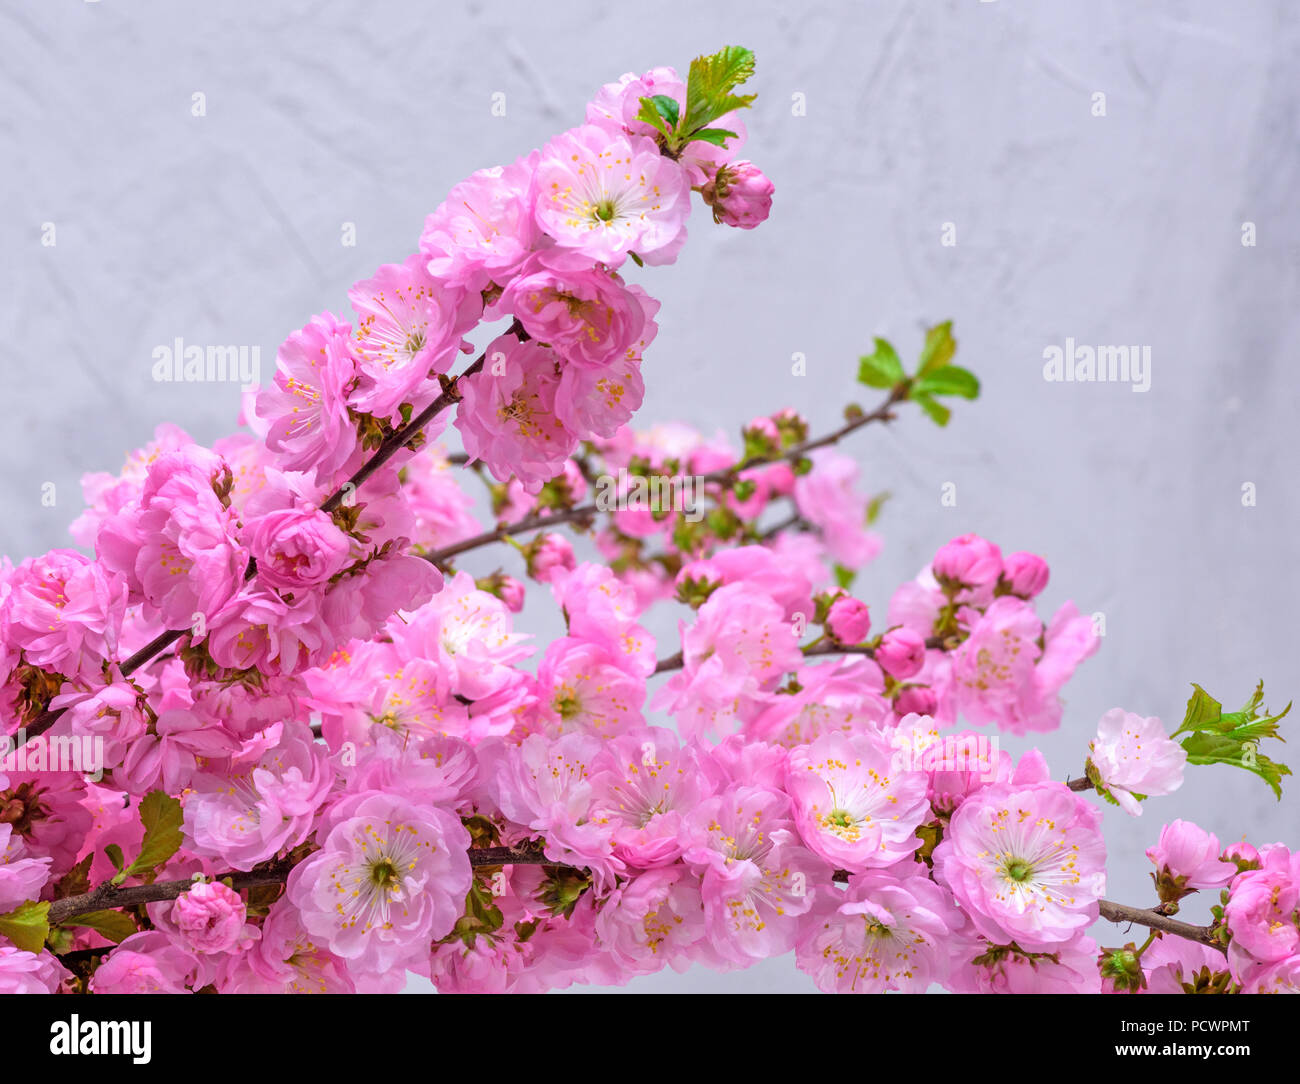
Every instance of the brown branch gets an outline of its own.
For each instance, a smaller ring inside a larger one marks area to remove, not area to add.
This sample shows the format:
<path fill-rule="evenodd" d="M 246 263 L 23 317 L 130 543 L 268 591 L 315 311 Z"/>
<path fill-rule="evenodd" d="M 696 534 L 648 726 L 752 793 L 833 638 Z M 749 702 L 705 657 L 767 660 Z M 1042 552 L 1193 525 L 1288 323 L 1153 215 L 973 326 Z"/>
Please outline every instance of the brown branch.
<path fill-rule="evenodd" d="M 803 648 L 803 654 L 805 658 L 839 655 L 860 655 L 873 658 L 877 649 L 867 644 L 855 645 L 843 645 L 830 641 Z M 653 673 L 657 674 L 681 669 L 684 664 L 683 652 L 679 651 L 672 655 L 657 661 Z M 944 649 L 947 643 L 946 637 L 929 637 L 925 642 L 926 649 Z"/>
<path fill-rule="evenodd" d="M 731 484 L 745 471 L 782 462 L 795 462 L 813 450 L 832 445 L 859 429 L 873 422 L 888 422 L 895 418 L 893 407 L 906 398 L 909 388 L 906 382 L 893 389 L 876 409 L 853 419 L 838 429 L 821 437 L 803 442 L 772 456 L 753 456 L 732 466 L 697 476 L 700 484 Z M 593 502 L 547 515 L 531 515 L 513 523 L 500 525 L 493 530 L 422 555 L 427 560 L 440 566 L 449 559 L 467 551 L 502 540 L 507 536 L 546 528 L 551 526 L 593 517 L 602 511 Z"/>
<path fill-rule="evenodd" d="M 1225 947 L 1214 937 L 1212 928 L 1198 926 L 1168 917 L 1153 910 L 1134 907 L 1105 900 L 1100 900 L 1100 917 L 1117 924 L 1135 924 L 1174 935 L 1226 952 Z"/>

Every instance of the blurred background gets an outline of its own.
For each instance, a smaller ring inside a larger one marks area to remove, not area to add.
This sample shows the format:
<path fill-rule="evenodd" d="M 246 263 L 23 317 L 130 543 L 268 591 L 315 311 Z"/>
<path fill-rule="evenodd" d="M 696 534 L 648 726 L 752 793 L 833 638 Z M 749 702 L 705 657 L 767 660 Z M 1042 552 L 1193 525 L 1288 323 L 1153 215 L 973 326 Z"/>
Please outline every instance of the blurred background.
<path fill-rule="evenodd" d="M 604 81 L 740 43 L 759 56 L 746 154 L 775 180 L 773 217 L 752 233 L 714 226 L 698 205 L 677 266 L 628 273 L 663 301 L 658 339 L 646 357 L 647 399 L 637 423 L 674 419 L 734 435 L 748 419 L 790 404 L 824 432 L 847 400 L 873 401 L 854 381 L 857 357 L 883 334 L 912 362 L 926 324 L 952 318 L 962 364 L 984 381 L 979 402 L 960 402 L 946 431 L 909 409 L 893 427 L 870 427 L 848 444 L 871 490 L 891 492 L 879 525 L 886 548 L 855 585 L 882 623 L 889 594 L 949 538 L 969 530 L 1047 556 L 1053 571 L 1042 612 L 1068 599 L 1106 619 L 1103 646 L 1067 687 L 1064 728 L 1037 740 L 1058 777 L 1078 774 L 1098 716 L 1115 705 L 1178 723 L 1193 680 L 1235 708 L 1262 677 L 1272 707 L 1300 693 L 1294 626 L 1299 597 L 1295 345 L 1300 336 L 1300 10 L 1286 0 L 1183 0 L 1135 5 L 1114 0 L 1004 0 L 658 3 L 649 8 L 593 3 L 250 0 L 6 0 L 0 4 L 0 365 L 1 551 L 15 560 L 66 544 L 83 471 L 114 470 L 166 420 L 208 443 L 236 427 L 238 386 L 155 382 L 154 347 L 184 342 L 257 347 L 268 375 L 279 343 L 320 309 L 346 310 L 348 285 L 414 250 L 424 218 L 454 183 L 475 169 L 508 161 L 583 119 L 585 103 Z M 1277 801 L 1255 776 L 1216 766 L 1190 770 L 1190 786 L 1135 819 L 1106 808 L 1112 899 L 1152 900 L 1144 854 L 1165 819 L 1191 817 L 1226 840 L 1295 838 L 1300 794 Z M 1045 381 L 1044 350 L 1066 343 L 1150 347 L 1150 386 Z M 662 974 L 631 983 L 629 991 L 811 991 L 790 957 L 734 974 Z M 542 591 L 520 621 L 543 637 L 559 626 Z M 480 574 L 515 557 L 494 552 L 465 565 Z M 1124 933 L 1102 922 L 1093 935 L 1121 944 Z M 806 357 L 807 376 L 791 375 L 794 354 Z M 1183 917 L 1207 918 L 1194 899 Z M 671 636 L 675 613 L 653 630 Z"/>

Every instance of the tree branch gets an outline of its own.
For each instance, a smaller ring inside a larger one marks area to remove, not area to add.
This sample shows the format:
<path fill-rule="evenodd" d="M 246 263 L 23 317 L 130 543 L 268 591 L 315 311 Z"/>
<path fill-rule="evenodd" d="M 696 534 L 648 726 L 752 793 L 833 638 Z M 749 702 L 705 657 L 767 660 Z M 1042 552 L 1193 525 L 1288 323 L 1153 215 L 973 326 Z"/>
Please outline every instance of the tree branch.
<path fill-rule="evenodd" d="M 1130 923 L 1171 934 L 1226 952 L 1225 947 L 1213 936 L 1212 928 L 1198 926 L 1171 918 L 1153 910 L 1134 907 L 1105 900 L 1100 900 L 1100 916 L 1108 921 L 1118 924 Z"/>

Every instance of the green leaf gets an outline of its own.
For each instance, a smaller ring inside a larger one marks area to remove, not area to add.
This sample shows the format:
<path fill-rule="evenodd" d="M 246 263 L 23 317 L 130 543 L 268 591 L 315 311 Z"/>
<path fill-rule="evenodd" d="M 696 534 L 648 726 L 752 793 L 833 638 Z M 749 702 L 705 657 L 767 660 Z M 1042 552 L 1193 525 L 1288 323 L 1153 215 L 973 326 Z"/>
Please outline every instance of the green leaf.
<path fill-rule="evenodd" d="M 691 134 L 691 141 L 703 141 L 724 148 L 728 139 L 738 138 L 738 134 L 730 130 L 719 128 L 703 128 Z"/>
<path fill-rule="evenodd" d="M 652 98 L 644 97 L 639 99 L 640 107 L 635 119 L 651 126 L 666 138 L 671 138 L 673 134 L 672 128 L 668 126 L 663 115 L 655 104 Z"/>
<path fill-rule="evenodd" d="M 120 911 L 102 910 L 80 914 L 61 923 L 65 927 L 77 926 L 91 928 L 116 944 L 139 931 L 135 922 L 131 917 Z"/>
<path fill-rule="evenodd" d="M 1263 686 L 1261 681 L 1240 711 L 1224 713 L 1221 704 L 1198 685 L 1193 684 L 1193 693 L 1188 702 L 1183 723 L 1173 735 L 1187 734 L 1181 744 L 1192 764 L 1227 764 L 1245 769 L 1261 777 L 1280 800 L 1282 777 L 1292 774 L 1288 767 L 1259 752 L 1259 742 L 1266 739 L 1284 740 L 1278 731 L 1278 722 L 1290 712 L 1290 703 L 1275 717 L 1260 709 L 1263 699 Z"/>
<path fill-rule="evenodd" d="M 679 116 L 679 103 L 672 97 L 665 95 L 654 95 L 649 99 L 670 130 L 675 130 L 678 124 Z"/>
<path fill-rule="evenodd" d="M 886 389 L 891 389 L 904 380 L 906 375 L 901 362 L 894 348 L 887 340 L 878 337 L 874 339 L 875 353 L 861 357 L 858 378 L 859 382 L 871 387 Z"/>
<path fill-rule="evenodd" d="M 834 566 L 834 574 L 837 585 L 844 590 L 849 590 L 856 577 L 857 572 L 843 565 L 836 563 Z"/>
<path fill-rule="evenodd" d="M 129 877 L 149 874 L 168 860 L 179 850 L 182 842 L 181 828 L 183 816 L 179 801 L 160 790 L 149 792 L 141 801 L 139 809 L 140 819 L 145 829 L 140 854 L 126 869 L 120 871 L 113 879 L 113 884 L 120 884 Z"/>
<path fill-rule="evenodd" d="M 866 512 L 865 520 L 866 526 L 872 526 L 876 521 L 884 504 L 891 496 L 890 492 L 886 491 L 872 497 L 869 501 Z"/>
<path fill-rule="evenodd" d="M 947 425 L 951 417 L 951 410 L 924 392 L 913 391 L 910 398 L 918 404 L 936 424 L 942 427 Z"/>
<path fill-rule="evenodd" d="M 40 952 L 49 934 L 48 913 L 50 904 L 45 902 L 26 901 L 15 910 L 0 916 L 0 936 L 7 937 L 17 948 L 30 952 Z"/>
<path fill-rule="evenodd" d="M 692 60 L 688 73 L 686 114 L 680 130 L 689 137 L 719 117 L 736 109 L 747 107 L 754 99 L 755 95 L 738 95 L 731 92 L 752 75 L 755 69 L 755 56 L 750 50 L 736 46 L 729 46 L 710 56 L 701 56 Z"/>
<path fill-rule="evenodd" d="M 918 379 L 916 389 L 927 394 L 936 395 L 953 395 L 972 400 L 978 397 L 980 388 L 978 379 L 966 369 L 951 364 L 931 371 Z"/>
<path fill-rule="evenodd" d="M 57 900 L 85 893 L 90 890 L 89 877 L 89 870 L 94 857 L 92 852 L 75 865 L 56 882 L 54 889 L 54 895 Z"/>
<path fill-rule="evenodd" d="M 957 344 L 951 333 L 951 321 L 947 321 L 928 329 L 918 366 L 917 375 L 923 376 L 947 365 L 955 353 Z"/>
<path fill-rule="evenodd" d="M 111 843 L 105 846 L 105 853 L 116 870 L 120 872 L 124 867 L 125 859 L 121 848 L 119 845 Z"/>

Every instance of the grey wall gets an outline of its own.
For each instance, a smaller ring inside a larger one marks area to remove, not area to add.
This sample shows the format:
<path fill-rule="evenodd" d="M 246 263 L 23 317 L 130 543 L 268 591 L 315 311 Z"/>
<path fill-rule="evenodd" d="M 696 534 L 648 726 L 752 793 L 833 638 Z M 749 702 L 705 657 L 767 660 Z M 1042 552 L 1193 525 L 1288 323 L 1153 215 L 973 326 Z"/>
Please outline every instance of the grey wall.
<path fill-rule="evenodd" d="M 1178 719 L 1192 679 L 1236 702 L 1263 676 L 1274 703 L 1300 692 L 1294 648 L 1297 382 L 1300 144 L 1300 16 L 1286 0 L 1130 4 L 1100 0 L 698 4 L 484 3 L 126 0 L 6 0 L 0 7 L 0 362 L 6 423 L 0 428 L 0 550 L 16 559 L 64 543 L 83 470 L 113 469 L 165 419 L 208 441 L 233 428 L 238 396 L 234 388 L 154 383 L 151 350 L 173 340 L 258 346 L 268 368 L 284 335 L 322 307 L 345 308 L 348 284 L 414 249 L 423 219 L 450 185 L 475 168 L 506 161 L 581 119 L 584 103 L 603 81 L 738 42 L 759 56 L 749 151 L 778 185 L 772 220 L 752 234 L 716 228 L 699 212 L 679 265 L 639 276 L 664 303 L 642 420 L 679 417 L 712 430 L 791 403 L 825 428 L 854 388 L 855 357 L 880 333 L 914 356 L 923 322 L 953 317 L 963 363 L 983 377 L 985 394 L 943 433 L 914 414 L 853 444 L 870 485 L 893 491 L 882 524 L 887 550 L 860 582 L 881 615 L 889 592 L 946 539 L 967 529 L 1048 556 L 1054 571 L 1046 599 L 1106 614 L 1105 646 L 1070 685 L 1065 729 L 1040 741 L 1058 773 L 1077 772 L 1096 717 L 1112 706 Z M 1203 767 L 1183 794 L 1152 804 L 1140 822 L 1108 810 L 1113 898 L 1147 901 L 1143 852 L 1165 818 L 1194 817 L 1225 839 L 1294 839 L 1298 807 L 1243 773 Z M 1142 344 L 1152 349 L 1152 388 L 1044 381 L 1043 349 L 1071 337 L 1085 344 Z M 741 975 L 655 976 L 633 989 L 810 989 L 787 960 Z M 808 376 L 789 375 L 794 352 L 807 355 Z M 490 115 L 492 93 L 506 93 L 506 117 Z M 944 482 L 956 483 L 957 507 L 939 503 Z M 342 223 L 356 223 L 356 247 L 340 244 Z M 44 222 L 56 224 L 56 246 L 40 244 Z M 1256 223 L 1256 246 L 1240 243 L 1245 221 Z M 192 116 L 193 93 L 206 95 L 206 117 Z M 1093 116 L 1093 92 L 1106 94 L 1106 116 Z M 1255 484 L 1257 505 L 1242 506 L 1243 483 Z M 956 246 L 940 244 L 946 222 L 956 224 Z M 54 507 L 40 502 L 45 481 L 56 484 Z"/>

